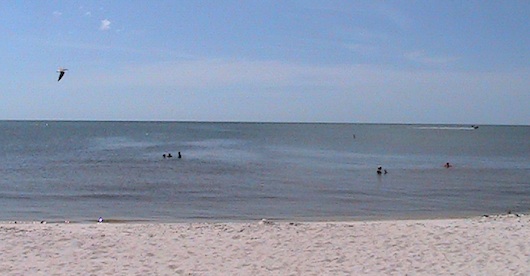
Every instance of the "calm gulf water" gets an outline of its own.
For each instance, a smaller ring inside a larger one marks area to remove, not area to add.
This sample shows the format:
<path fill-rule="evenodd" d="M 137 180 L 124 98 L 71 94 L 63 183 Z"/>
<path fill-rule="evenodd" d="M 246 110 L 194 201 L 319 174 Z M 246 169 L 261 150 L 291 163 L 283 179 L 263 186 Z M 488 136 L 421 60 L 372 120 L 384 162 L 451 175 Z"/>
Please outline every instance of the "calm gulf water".
<path fill-rule="evenodd" d="M 308 220 L 466 216 L 493 213 L 530 211 L 530 126 L 481 126 L 477 129 L 457 126 L 328 124 L 192 123 L 170 122 L 60 122 L 0 121 L 0 220 L 62 220 L 83 221 L 94 220 L 101 216 L 107 219 L 168 221 L 199 220 L 229 221 L 267 218 Z M 376 175 L 378 165 L 389 171 L 387 175 Z M 173 153 L 172 159 L 161 158 L 163 153 Z M 449 161 L 455 166 L 447 170 L 442 166 Z M 183 159 L 176 158 L 178 152 L 182 153 Z"/>

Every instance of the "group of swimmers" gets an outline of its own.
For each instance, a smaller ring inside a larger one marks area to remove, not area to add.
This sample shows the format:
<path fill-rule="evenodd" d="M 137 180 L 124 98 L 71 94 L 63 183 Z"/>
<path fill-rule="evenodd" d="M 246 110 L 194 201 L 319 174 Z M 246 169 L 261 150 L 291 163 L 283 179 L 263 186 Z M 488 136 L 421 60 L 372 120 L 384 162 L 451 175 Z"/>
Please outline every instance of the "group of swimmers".
<path fill-rule="evenodd" d="M 162 155 L 164 159 L 168 158 L 172 158 L 173 157 L 171 153 L 167 153 L 169 154 L 164 154 Z M 178 157 L 179 159 L 182 158 L 181 152 L 178 152 Z"/>
<path fill-rule="evenodd" d="M 387 174 L 389 172 L 385 169 L 383 169 L 380 165 L 377 170 L 377 174 L 379 175 L 383 174 Z M 446 168 L 451 168 L 452 166 L 453 165 L 448 162 L 443 166 Z"/>
<path fill-rule="evenodd" d="M 377 174 L 379 175 L 383 174 L 387 174 L 388 173 L 386 169 L 383 170 L 383 169 L 380 165 L 377 170 Z"/>

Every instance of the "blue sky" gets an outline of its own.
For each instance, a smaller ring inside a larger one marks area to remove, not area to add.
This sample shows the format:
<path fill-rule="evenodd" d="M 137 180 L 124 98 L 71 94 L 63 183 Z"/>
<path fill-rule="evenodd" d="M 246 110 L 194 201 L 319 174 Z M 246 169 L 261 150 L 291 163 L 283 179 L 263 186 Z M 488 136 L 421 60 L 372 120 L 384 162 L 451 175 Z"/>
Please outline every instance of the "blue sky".
<path fill-rule="evenodd" d="M 3 1 L 0 11 L 0 59 L 2 63 L 0 83 L 0 120 L 131 120 L 309 122 L 498 124 L 530 124 L 530 1 L 215 1 Z M 57 70 L 60 66 L 70 69 L 61 81 L 57 83 Z"/>

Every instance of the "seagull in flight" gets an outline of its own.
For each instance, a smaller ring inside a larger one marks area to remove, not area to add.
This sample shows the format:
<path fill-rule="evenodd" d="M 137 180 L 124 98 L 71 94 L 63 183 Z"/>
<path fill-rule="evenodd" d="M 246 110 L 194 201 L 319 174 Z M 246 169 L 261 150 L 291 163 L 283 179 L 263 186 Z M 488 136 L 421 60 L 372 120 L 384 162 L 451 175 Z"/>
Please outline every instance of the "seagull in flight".
<path fill-rule="evenodd" d="M 61 67 L 59 67 L 57 71 L 59 74 L 58 81 L 60 81 L 61 80 L 65 73 L 65 71 L 69 70 Z"/>

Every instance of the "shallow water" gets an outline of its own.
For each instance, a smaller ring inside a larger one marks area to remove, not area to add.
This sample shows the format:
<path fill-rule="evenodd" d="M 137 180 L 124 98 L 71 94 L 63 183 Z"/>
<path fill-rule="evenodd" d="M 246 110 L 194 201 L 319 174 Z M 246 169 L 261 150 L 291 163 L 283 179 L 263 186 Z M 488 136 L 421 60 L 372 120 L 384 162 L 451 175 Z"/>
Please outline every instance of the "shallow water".
<path fill-rule="evenodd" d="M 481 126 L 475 130 L 467 126 L 330 124 L 132 122 L 28 122 L 2 121 L 0 125 L 0 220 L 92 220 L 101 216 L 111 219 L 168 221 L 191 220 L 242 220 L 266 218 L 311 220 L 459 216 L 507 212 L 528 212 L 530 208 L 530 126 Z M 376 175 L 378 165 L 390 171 L 385 175 Z M 174 157 L 169 159 L 161 157 L 165 153 L 172 153 Z M 447 169 L 442 166 L 449 161 L 454 167 Z M 176 158 L 178 152 L 182 152 L 183 159 Z"/>

